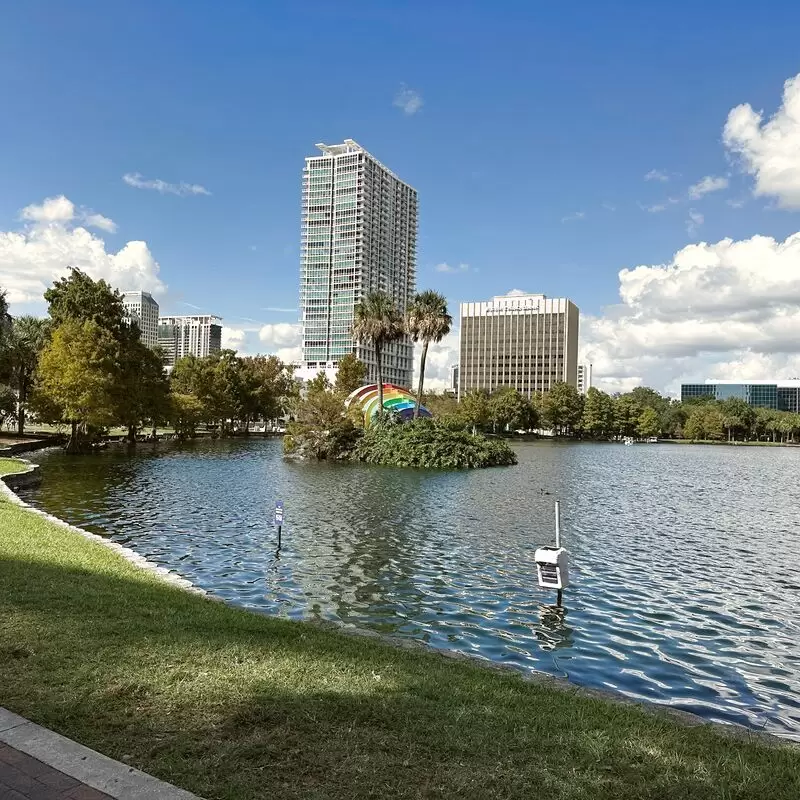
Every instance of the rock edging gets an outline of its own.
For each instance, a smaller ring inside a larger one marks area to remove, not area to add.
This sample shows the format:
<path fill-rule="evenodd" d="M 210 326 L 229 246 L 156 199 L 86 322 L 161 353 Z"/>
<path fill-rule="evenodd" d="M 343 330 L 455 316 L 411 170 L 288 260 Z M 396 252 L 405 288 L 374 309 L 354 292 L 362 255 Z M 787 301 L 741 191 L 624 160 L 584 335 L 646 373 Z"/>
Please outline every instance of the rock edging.
<path fill-rule="evenodd" d="M 515 675 L 527 682 L 580 697 L 638 707 L 646 713 L 663 717 L 686 727 L 709 726 L 722 736 L 737 740 L 754 741 L 767 747 L 800 747 L 800 742 L 794 742 L 764 731 L 756 731 L 741 725 L 710 721 L 690 712 L 653 702 L 632 699 L 617 691 L 584 687 L 557 676 L 521 669 L 512 665 L 497 663 L 483 657 L 454 650 L 434 648 L 419 640 L 394 637 L 348 623 L 332 620 L 305 620 L 305 624 L 350 637 L 371 639 L 396 649 L 423 652 L 507 675 Z M 46 519 L 50 522 L 109 548 L 136 566 L 149 571 L 176 587 L 202 596 L 209 600 L 220 602 L 225 601 L 173 572 L 154 563 L 127 547 L 68 523 L 25 502 L 13 492 L 12 484 L 18 488 L 40 483 L 39 466 L 20 458 L 28 467 L 27 471 L 0 476 L 0 488 L 12 502 Z M 24 483 L 24 476 L 29 476 L 30 483 Z"/>

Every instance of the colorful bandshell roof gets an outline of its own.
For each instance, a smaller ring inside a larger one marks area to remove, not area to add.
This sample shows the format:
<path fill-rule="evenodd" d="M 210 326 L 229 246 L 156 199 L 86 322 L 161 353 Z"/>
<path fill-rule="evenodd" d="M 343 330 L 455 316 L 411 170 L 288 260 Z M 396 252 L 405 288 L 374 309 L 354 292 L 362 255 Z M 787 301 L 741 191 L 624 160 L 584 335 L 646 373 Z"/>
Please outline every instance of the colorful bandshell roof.
<path fill-rule="evenodd" d="M 416 400 L 413 394 L 406 389 L 389 383 L 383 383 L 384 394 L 383 403 L 384 410 L 392 412 L 405 421 L 412 419 Z M 346 401 L 346 407 L 360 408 L 363 412 L 365 425 L 369 425 L 372 419 L 378 413 L 378 384 L 371 384 L 358 388 L 350 394 Z M 431 413 L 424 406 L 420 406 L 419 416 L 424 417 L 432 417 Z"/>

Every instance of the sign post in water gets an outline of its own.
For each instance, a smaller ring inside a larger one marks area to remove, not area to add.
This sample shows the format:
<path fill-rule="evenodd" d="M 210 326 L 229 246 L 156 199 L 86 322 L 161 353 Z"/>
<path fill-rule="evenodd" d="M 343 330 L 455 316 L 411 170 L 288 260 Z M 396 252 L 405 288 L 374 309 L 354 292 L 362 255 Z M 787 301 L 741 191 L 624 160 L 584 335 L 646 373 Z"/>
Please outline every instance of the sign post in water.
<path fill-rule="evenodd" d="M 277 529 L 278 541 L 278 546 L 280 549 L 281 543 L 281 536 L 282 526 L 284 519 L 284 505 L 282 500 L 277 500 L 275 504 L 274 517 L 274 524 Z"/>

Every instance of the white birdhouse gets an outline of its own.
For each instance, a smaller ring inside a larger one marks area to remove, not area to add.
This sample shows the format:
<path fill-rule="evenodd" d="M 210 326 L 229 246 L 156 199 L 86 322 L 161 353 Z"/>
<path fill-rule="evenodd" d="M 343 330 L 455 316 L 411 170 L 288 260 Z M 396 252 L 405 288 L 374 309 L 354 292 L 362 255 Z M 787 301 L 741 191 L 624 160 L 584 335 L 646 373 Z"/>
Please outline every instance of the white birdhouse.
<path fill-rule="evenodd" d="M 566 550 L 562 547 L 554 547 L 546 546 L 535 550 L 535 560 L 537 567 L 539 587 L 561 590 L 569 585 L 568 568 L 568 558 Z"/>

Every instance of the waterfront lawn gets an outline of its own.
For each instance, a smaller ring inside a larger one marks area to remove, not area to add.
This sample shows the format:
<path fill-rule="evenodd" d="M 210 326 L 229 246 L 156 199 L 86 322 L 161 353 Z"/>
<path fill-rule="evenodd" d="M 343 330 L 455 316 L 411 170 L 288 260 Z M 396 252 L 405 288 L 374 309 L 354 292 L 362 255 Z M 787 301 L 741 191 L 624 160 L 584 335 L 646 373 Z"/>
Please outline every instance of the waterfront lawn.
<path fill-rule="evenodd" d="M 604 800 L 615 798 L 762 798 L 794 800 L 800 796 L 800 750 L 722 736 L 707 727 L 682 727 L 661 715 L 541 685 L 422 652 L 401 650 L 370 641 L 235 609 L 170 586 L 102 547 L 0 498 L 0 705 L 210 799 L 287 798 L 557 798 Z"/>

